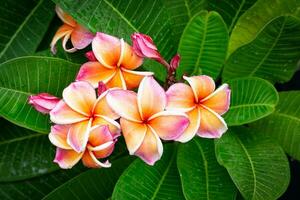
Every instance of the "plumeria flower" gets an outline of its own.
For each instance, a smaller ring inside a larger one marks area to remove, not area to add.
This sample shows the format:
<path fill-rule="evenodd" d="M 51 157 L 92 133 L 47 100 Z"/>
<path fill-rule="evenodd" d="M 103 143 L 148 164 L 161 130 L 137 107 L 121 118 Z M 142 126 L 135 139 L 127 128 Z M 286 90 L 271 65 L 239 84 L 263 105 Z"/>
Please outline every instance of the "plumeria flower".
<path fill-rule="evenodd" d="M 49 138 L 52 144 L 53 144 L 57 147 L 56 154 L 54 162 L 56 162 L 61 168 L 66 169 L 71 168 L 82 159 L 83 164 L 87 167 L 94 168 L 107 167 L 105 168 L 112 166 L 108 161 L 102 162 L 97 159 L 102 159 L 107 157 L 113 152 L 115 143 L 117 141 L 116 137 L 119 136 L 111 133 L 107 125 L 102 126 L 98 125 L 93 126 L 90 130 L 88 141 L 85 151 L 79 152 L 75 151 L 68 143 L 68 137 L 69 133 L 72 128 L 72 125 L 55 125 L 51 127 L 51 131 L 49 135 Z"/>
<path fill-rule="evenodd" d="M 69 15 L 63 11 L 60 7 L 56 6 L 56 12 L 59 17 L 64 23 L 60 28 L 59 26 L 59 28 L 54 36 L 50 45 L 52 53 L 55 54 L 56 52 L 56 44 L 58 40 L 62 39 L 62 45 L 65 51 L 70 52 L 74 52 L 78 49 L 83 49 L 88 46 L 91 42 L 94 36 L 91 32 L 90 32 L 84 27 L 79 24 Z M 71 44 L 72 42 L 73 47 L 69 49 L 66 46 L 69 39 L 71 39 Z"/>
<path fill-rule="evenodd" d="M 226 132 L 227 126 L 224 120 L 220 115 L 221 115 L 228 111 L 230 103 L 230 90 L 227 84 L 224 84 L 215 91 L 215 84 L 212 78 L 204 75 L 200 76 L 184 77 L 184 78 L 189 84 L 189 85 L 182 83 L 177 83 L 171 86 L 166 93 L 168 101 L 167 106 L 167 110 L 171 110 L 182 111 L 186 112 L 189 117 L 190 123 L 189 127 L 185 131 L 177 141 L 186 142 L 190 140 L 197 134 L 201 137 L 208 138 L 218 138 L 222 136 L 222 134 Z"/>
<path fill-rule="evenodd" d="M 31 95 L 29 98 L 29 104 L 30 104 L 38 111 L 44 114 L 46 114 L 50 112 L 56 105 L 60 100 L 59 98 L 54 96 L 47 93 L 41 93 L 37 95 Z"/>
<path fill-rule="evenodd" d="M 71 126 L 68 131 L 67 138 L 66 140 L 68 145 L 76 152 L 80 155 L 80 153 L 84 152 L 88 143 L 90 135 L 91 130 L 97 125 L 108 125 L 110 132 L 114 135 L 119 135 L 120 127 L 118 123 L 114 120 L 119 117 L 108 105 L 106 99 L 107 91 L 102 93 L 97 99 L 96 97 L 96 93 L 94 89 L 90 84 L 86 82 L 81 81 L 72 83 L 63 91 L 63 98 L 50 113 L 50 118 L 53 123 L 61 125 L 69 125 Z"/>
<path fill-rule="evenodd" d="M 133 50 L 131 46 L 126 43 L 123 39 L 119 39 L 115 37 L 102 33 L 97 33 L 95 37 L 92 42 L 92 48 L 94 55 L 98 61 L 95 62 L 91 61 L 83 64 L 77 76 L 76 80 L 83 81 L 88 81 L 96 88 L 99 81 L 104 82 L 108 88 L 118 87 L 124 89 L 133 89 L 137 87 L 144 76 L 154 75 L 152 72 L 131 71 L 137 68 L 143 63 L 143 59 L 137 55 Z M 88 57 L 92 59 L 92 56 Z"/>
<path fill-rule="evenodd" d="M 130 154 L 138 156 L 151 166 L 158 160 L 159 160 L 163 152 L 163 147 L 160 138 L 164 140 L 175 140 L 180 137 L 189 124 L 189 120 L 185 114 L 181 112 L 169 111 L 165 111 L 167 100 L 165 92 L 161 86 L 151 77 L 145 77 L 141 82 L 137 94 L 132 91 L 118 89 L 110 91 L 107 95 L 107 100 L 112 109 L 121 116 L 120 122 L 123 135 L 124 135 L 125 141 Z"/>

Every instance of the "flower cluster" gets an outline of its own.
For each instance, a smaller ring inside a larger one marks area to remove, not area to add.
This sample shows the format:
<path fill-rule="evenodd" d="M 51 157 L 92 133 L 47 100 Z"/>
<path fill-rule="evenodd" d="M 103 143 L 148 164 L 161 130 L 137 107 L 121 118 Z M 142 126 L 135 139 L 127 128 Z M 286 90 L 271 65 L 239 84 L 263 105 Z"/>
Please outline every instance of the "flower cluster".
<path fill-rule="evenodd" d="M 87 52 L 86 56 L 89 61 L 81 66 L 75 81 L 65 88 L 62 95 L 62 99 L 43 93 L 30 97 L 28 102 L 41 112 L 50 114 L 50 118 L 53 123 L 49 137 L 51 143 L 57 147 L 56 156 L 54 162 L 58 163 L 61 168 L 71 168 L 81 160 L 85 166 L 93 168 L 110 167 L 110 163 L 107 159 L 113 151 L 118 137 L 122 135 L 125 139 L 129 154 L 138 156 L 148 164 L 152 165 L 161 158 L 163 151 L 162 141 L 170 141 L 188 142 L 196 135 L 207 138 L 220 138 L 227 129 L 227 125 L 221 116 L 229 109 L 230 97 L 230 89 L 226 83 L 216 89 L 214 81 L 210 77 L 203 75 L 189 77 L 183 76 L 186 83 L 182 82 L 173 84 L 175 71 L 179 64 L 181 58 L 177 53 L 169 64 L 160 54 L 151 37 L 136 32 L 131 36 L 133 47 L 121 39 L 99 32 L 94 35 L 76 22 L 67 14 L 57 7 L 56 12 L 65 24 L 60 27 L 55 35 L 51 44 L 51 48 L 54 53 L 55 44 L 61 37 L 63 46 L 66 51 L 72 52 L 78 49 L 83 49 L 91 43 L 92 51 Z M 166 92 L 153 77 L 153 72 L 132 71 L 142 65 L 144 58 L 154 59 L 165 66 L 169 72 L 167 81 L 169 87 Z M 66 45 L 70 37 L 73 45 L 73 49 L 67 49 Z M 132 90 L 138 88 L 137 93 Z M 95 88 L 98 92 L 97 96 Z"/>

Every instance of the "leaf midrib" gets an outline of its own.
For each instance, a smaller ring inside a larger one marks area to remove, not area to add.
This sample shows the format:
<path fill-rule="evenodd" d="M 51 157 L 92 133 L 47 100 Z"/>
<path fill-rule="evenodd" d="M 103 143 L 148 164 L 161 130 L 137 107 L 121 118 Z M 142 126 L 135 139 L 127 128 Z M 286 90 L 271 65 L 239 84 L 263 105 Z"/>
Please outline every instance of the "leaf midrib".
<path fill-rule="evenodd" d="M 124 20 L 134 31 L 139 32 L 139 31 L 126 17 L 114 6 L 109 2 L 106 0 L 103 1 L 110 7 Z"/>
<path fill-rule="evenodd" d="M 272 115 L 277 115 L 283 117 L 297 121 L 300 123 L 300 118 L 299 118 L 295 116 L 290 115 L 283 113 L 276 112 Z"/>
<path fill-rule="evenodd" d="M 257 180 L 254 167 L 253 162 L 250 155 L 244 145 L 241 141 L 239 137 L 237 136 L 235 136 L 239 144 L 240 144 L 248 159 L 250 164 L 253 176 L 253 182 L 254 180 L 253 189 L 252 198 L 249 199 L 253 199 L 255 195 L 256 191 L 256 178 Z"/>
<path fill-rule="evenodd" d="M 240 6 L 235 15 L 233 19 L 232 20 L 230 27 L 229 26 L 228 31 L 230 34 L 233 28 L 233 26 L 237 20 L 237 18 L 239 14 L 241 11 L 241 10 L 245 3 L 245 0 L 243 0 L 241 4 L 240 5 Z"/>
<path fill-rule="evenodd" d="M 280 30 L 280 31 L 275 40 L 272 44 L 271 48 L 270 48 L 266 54 L 262 59 L 260 62 L 253 70 L 249 75 L 249 76 L 253 76 L 258 70 L 264 62 L 269 56 L 270 54 L 273 50 L 276 45 L 277 45 L 278 41 L 282 34 L 284 27 L 286 23 L 286 18 L 284 18 L 284 22 L 283 22 L 281 27 Z"/>
<path fill-rule="evenodd" d="M 15 39 L 19 33 L 23 28 L 25 25 L 36 11 L 38 7 L 42 4 L 43 0 L 39 1 L 38 3 L 32 10 L 28 15 L 23 22 L 16 31 L 11 38 L 7 44 L 6 44 L 4 48 L 0 53 L 0 60 L 4 54 L 11 44 Z"/>
<path fill-rule="evenodd" d="M 0 85 L 0 89 L 1 89 L 14 92 L 17 93 L 24 94 L 28 96 L 32 95 L 34 93 L 31 93 L 19 90 L 5 87 L 1 86 Z"/>
<path fill-rule="evenodd" d="M 155 200 L 156 197 L 161 187 L 161 186 L 165 179 L 167 175 L 170 170 L 172 164 L 173 164 L 177 151 L 175 150 L 173 153 L 171 158 L 165 170 L 165 171 L 162 176 L 158 184 L 157 185 L 156 190 L 155 190 L 151 199 L 151 200 Z"/>
<path fill-rule="evenodd" d="M 270 104 L 256 103 L 254 104 L 243 104 L 232 106 L 230 106 L 230 109 L 234 109 L 244 107 L 250 107 L 261 106 L 265 106 L 273 108 L 275 107 L 275 103 L 274 105 Z"/>
<path fill-rule="evenodd" d="M 208 19 L 210 15 L 210 13 L 207 13 L 205 18 L 204 25 L 204 30 L 202 38 L 202 43 L 201 43 L 199 55 L 196 62 L 194 70 L 192 73 L 192 74 L 196 74 L 197 72 L 197 71 L 201 70 L 199 64 L 200 64 L 200 60 L 201 60 L 204 49 L 205 44 L 207 35 L 207 25 Z"/>
<path fill-rule="evenodd" d="M 39 134 L 34 134 L 25 136 L 12 139 L 4 141 L 5 142 L 0 142 L 0 146 L 3 145 L 16 142 L 29 139 L 42 136 L 47 136 L 47 134 L 43 133 L 37 133 Z"/>
<path fill-rule="evenodd" d="M 211 199 L 209 197 L 209 182 L 208 175 L 209 177 L 208 173 L 207 160 L 205 156 L 204 152 L 201 146 L 201 144 L 199 144 L 196 140 L 195 142 L 196 144 L 199 149 L 200 150 L 204 165 L 205 172 L 206 184 L 206 194 L 207 200 Z"/>

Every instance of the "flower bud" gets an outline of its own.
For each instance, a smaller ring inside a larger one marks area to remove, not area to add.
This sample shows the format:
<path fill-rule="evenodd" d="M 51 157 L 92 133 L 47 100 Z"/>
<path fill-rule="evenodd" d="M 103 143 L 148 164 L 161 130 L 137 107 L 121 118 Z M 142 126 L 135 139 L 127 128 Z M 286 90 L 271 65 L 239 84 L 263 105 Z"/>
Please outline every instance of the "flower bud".
<path fill-rule="evenodd" d="M 94 52 L 93 54 L 93 51 L 89 51 L 85 53 L 85 57 L 90 61 L 97 61 L 97 57 L 96 59 Z"/>
<path fill-rule="evenodd" d="M 107 87 L 101 80 L 98 84 L 98 96 L 99 96 L 108 89 L 107 88 Z"/>
<path fill-rule="evenodd" d="M 179 65 L 180 61 L 181 58 L 179 54 L 176 54 L 172 59 L 170 63 L 170 70 L 173 72 L 176 70 Z"/>
<path fill-rule="evenodd" d="M 60 99 L 47 93 L 41 93 L 37 95 L 31 95 L 29 98 L 29 104 L 30 104 L 38 111 L 45 114 L 49 113 L 56 105 L 60 100 Z"/>
<path fill-rule="evenodd" d="M 153 42 L 152 38 L 150 36 L 143 34 L 139 33 L 135 33 L 131 35 L 132 43 L 133 41 L 133 48 L 136 54 L 141 57 L 144 57 L 157 60 L 158 61 L 164 60 L 158 51 L 156 46 Z"/>

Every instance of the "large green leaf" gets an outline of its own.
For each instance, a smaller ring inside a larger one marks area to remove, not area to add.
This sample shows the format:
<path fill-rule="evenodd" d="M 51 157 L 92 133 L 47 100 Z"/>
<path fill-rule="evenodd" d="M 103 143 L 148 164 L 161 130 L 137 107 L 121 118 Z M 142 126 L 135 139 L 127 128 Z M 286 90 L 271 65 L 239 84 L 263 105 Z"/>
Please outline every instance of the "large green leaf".
<path fill-rule="evenodd" d="M 182 35 L 179 45 L 179 52 L 181 56 L 181 60 L 180 65 L 176 71 L 178 80 L 185 74 L 189 75 L 193 75 L 206 74 L 213 77 L 213 78 L 217 78 L 221 70 L 226 57 L 227 48 L 228 42 L 228 35 L 226 25 L 219 14 L 214 12 L 203 11 L 193 17 L 188 24 L 185 29 Z"/>
<path fill-rule="evenodd" d="M 49 141 L 47 134 L 39 133 L 34 132 L 26 129 L 15 126 L 0 118 L 0 125 L 1 129 L 0 138 L 0 153 L 1 157 L 0 166 L 0 181 L 12 181 L 25 179 L 47 173 L 58 169 L 57 165 L 53 164 L 54 154 L 54 148 Z"/>
<path fill-rule="evenodd" d="M 133 160 L 128 158 L 130 157 L 126 157 L 118 160 L 112 163 L 112 167 L 108 169 L 103 168 L 99 169 L 89 170 L 81 174 L 70 180 L 56 189 L 44 198 L 42 198 L 46 200 L 67 199 L 65 200 L 72 199 L 92 199 L 105 200 L 111 197 L 115 184 L 121 174 L 127 167 L 131 162 Z"/>
<path fill-rule="evenodd" d="M 258 0 L 213 0 L 209 0 L 209 9 L 217 11 L 223 18 L 227 25 L 229 33 L 230 32 L 231 32 L 235 24 L 241 15 L 257 1 Z"/>
<path fill-rule="evenodd" d="M 270 22 L 273 19 L 279 16 L 287 14 L 291 14 L 299 12 L 297 16 L 300 16 L 300 12 L 298 10 L 300 6 L 300 0 L 258 0 L 253 6 L 240 17 L 238 21 L 232 32 L 230 39 L 229 46 L 229 54 L 233 53 L 237 49 L 242 46 L 252 41 L 266 24 Z"/>
<path fill-rule="evenodd" d="M 229 79 L 237 77 L 251 76 L 255 76 L 267 79 L 273 82 L 285 82 L 291 79 L 297 67 L 297 63 L 300 58 L 300 19 L 290 16 L 283 16 L 272 20 L 262 31 L 252 42 L 236 50 L 229 58 L 226 62 L 223 74 L 223 79 Z"/>
<path fill-rule="evenodd" d="M 289 164 L 286 156 L 280 146 L 270 140 L 265 139 L 261 137 L 260 133 L 252 132 L 247 128 L 237 127 L 239 128 L 232 129 L 222 136 L 222 138 L 216 141 L 216 153 L 218 162 L 226 168 L 235 184 L 245 199 L 270 200 L 276 199 L 281 196 L 288 186 L 290 178 Z"/>
<path fill-rule="evenodd" d="M 116 185 L 114 190 L 112 199 L 118 200 L 137 199 L 141 200 L 143 199 L 147 200 L 152 199 L 184 199 L 181 188 L 179 175 L 177 169 L 176 164 L 176 160 L 177 146 L 171 145 L 165 145 L 164 152 L 162 159 L 153 166 L 149 166 L 139 159 L 135 160 L 122 175 L 118 181 Z"/>
<path fill-rule="evenodd" d="M 239 125 L 255 121 L 264 117 L 272 113 L 275 109 L 275 107 L 278 101 L 278 95 L 276 89 L 269 82 L 259 78 L 252 77 L 250 78 L 240 78 L 227 81 L 231 89 L 231 99 L 230 108 L 228 112 L 224 116 L 226 122 L 230 125 Z"/>
<path fill-rule="evenodd" d="M 184 195 L 187 200 L 192 200 L 196 199 L 200 200 L 215 199 L 223 200 L 235 199 L 236 193 L 236 189 L 228 174 L 224 168 L 219 165 L 217 161 L 215 156 L 215 152 L 214 141 L 210 139 L 205 139 L 197 137 L 188 143 L 180 145 L 178 152 L 177 159 L 177 163 L 182 183 L 183 191 Z"/>
<path fill-rule="evenodd" d="M 28 0 L 25 1 L 21 0 L 5 0 L 5 2 L 2 2 L 0 16 L 1 25 L 0 32 L 0 63 L 9 59 L 21 56 L 33 54 L 38 47 L 54 15 L 54 5 L 51 1 L 47 0 L 40 0 L 36 2 Z"/>
<path fill-rule="evenodd" d="M 288 92 L 279 92 L 279 102 L 274 113 L 266 118 L 260 120 L 253 124 L 251 124 L 251 128 L 253 128 L 266 136 L 276 140 L 283 148 L 289 155 L 298 160 L 300 160 L 300 103 L 299 105 L 300 99 L 300 91 L 292 91 Z"/>
<path fill-rule="evenodd" d="M 5 200 L 7 199 L 12 200 L 39 200 L 41 199 L 56 188 L 80 173 L 86 169 L 81 166 L 77 166 L 69 170 L 61 170 L 44 175 L 37 177 L 21 181 L 2 183 L 0 183 L 0 199 Z"/>
<path fill-rule="evenodd" d="M 0 115 L 10 121 L 20 126 L 37 131 L 37 132 L 48 133 L 50 125 L 48 116 L 38 113 L 32 106 L 28 104 L 28 99 L 29 95 L 45 92 L 58 96 L 61 96 L 62 90 L 70 83 L 74 80 L 79 67 L 79 65 L 60 59 L 55 58 L 39 57 L 30 56 L 28 57 L 23 57 L 10 60 L 0 65 Z"/>

